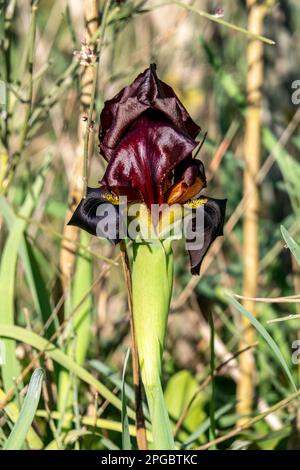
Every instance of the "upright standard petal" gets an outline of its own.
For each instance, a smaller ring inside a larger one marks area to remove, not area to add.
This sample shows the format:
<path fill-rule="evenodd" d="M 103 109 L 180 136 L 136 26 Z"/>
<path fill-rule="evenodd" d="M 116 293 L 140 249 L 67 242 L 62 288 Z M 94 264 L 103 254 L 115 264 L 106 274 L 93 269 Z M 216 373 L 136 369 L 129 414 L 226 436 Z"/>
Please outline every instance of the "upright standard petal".
<path fill-rule="evenodd" d="M 109 188 L 109 190 L 118 194 L 125 188 L 134 190 L 140 194 L 140 197 L 150 209 L 151 204 L 160 204 L 164 203 L 164 192 L 166 179 L 172 170 L 183 160 L 188 157 L 197 145 L 196 141 L 167 122 L 161 119 L 161 115 L 157 116 L 157 112 L 147 112 L 140 117 L 121 140 L 114 151 L 114 156 L 110 160 L 101 183 Z"/>
<path fill-rule="evenodd" d="M 196 137 L 200 130 L 199 126 L 192 120 L 187 111 L 175 94 L 172 88 L 157 78 L 156 71 L 156 66 L 153 64 L 136 78 L 132 84 L 124 88 L 113 98 L 107 101 L 101 114 L 101 124 L 99 132 L 100 148 L 102 154 L 107 161 L 113 156 L 115 149 L 124 135 L 135 121 L 140 116 L 148 110 L 155 110 L 162 114 L 165 119 L 193 139 Z"/>
<path fill-rule="evenodd" d="M 215 199 L 202 196 L 201 198 L 191 201 L 187 206 L 193 213 L 189 221 L 186 232 L 186 239 L 189 244 L 188 251 L 190 259 L 191 269 L 191 273 L 195 275 L 199 275 L 202 262 L 210 246 L 217 237 L 223 235 L 223 229 L 227 199 Z M 197 246 L 197 244 L 193 247 L 194 238 L 199 230 L 203 230 L 200 234 L 201 246 Z M 203 211 L 202 216 L 197 218 L 197 211 Z M 198 226 L 196 222 L 200 220 L 200 224 Z"/>

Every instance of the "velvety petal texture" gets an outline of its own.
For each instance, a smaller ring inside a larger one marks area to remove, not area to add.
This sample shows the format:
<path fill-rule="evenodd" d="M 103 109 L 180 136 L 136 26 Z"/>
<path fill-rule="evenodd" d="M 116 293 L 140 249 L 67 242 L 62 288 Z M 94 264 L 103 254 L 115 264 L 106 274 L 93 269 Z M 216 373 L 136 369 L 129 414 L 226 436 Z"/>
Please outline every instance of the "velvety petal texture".
<path fill-rule="evenodd" d="M 106 238 L 116 245 L 120 241 L 118 237 L 119 215 L 119 206 L 114 204 L 110 203 L 106 197 L 108 193 L 104 190 L 99 188 L 87 188 L 87 194 L 85 198 L 83 198 L 77 207 L 68 223 L 70 225 L 76 226 L 84 230 L 93 235 Z M 105 223 L 100 223 L 105 221 Z"/>
<path fill-rule="evenodd" d="M 204 226 L 200 224 L 203 231 L 203 243 L 201 248 L 197 249 L 188 249 L 191 267 L 191 273 L 195 275 L 199 275 L 202 262 L 210 246 L 217 237 L 223 235 L 223 229 L 227 199 L 218 199 L 208 198 L 207 196 L 203 196 L 198 200 L 203 199 L 207 201 L 198 208 L 204 211 L 204 221 L 203 219 Z M 196 233 L 196 217 L 193 217 L 190 223 L 187 236 L 187 240 L 192 239 L 192 234 Z"/>
<path fill-rule="evenodd" d="M 195 140 L 201 129 L 192 119 L 170 86 L 158 79 L 155 65 L 152 65 L 135 79 L 133 83 L 123 89 L 113 98 L 105 103 L 101 116 L 101 123 L 99 133 L 101 153 L 108 163 L 99 188 L 88 188 L 86 197 L 80 202 L 69 223 L 77 226 L 94 235 L 105 237 L 116 244 L 123 235 L 119 226 L 123 209 L 118 205 L 120 196 L 126 196 L 129 204 L 133 202 L 143 203 L 150 209 L 153 204 L 184 205 L 196 210 L 199 205 L 204 212 L 204 226 L 199 228 L 204 231 L 203 244 L 196 249 L 188 248 L 192 274 L 199 274 L 202 261 L 210 246 L 216 237 L 223 234 L 226 200 L 213 199 L 205 197 L 199 197 L 199 193 L 207 186 L 204 166 L 202 162 L 192 157 L 192 153 L 199 143 Z M 191 218 L 190 223 L 190 236 L 197 229 L 196 218 Z M 117 223 L 117 229 L 113 230 Z"/>
<path fill-rule="evenodd" d="M 113 157 L 109 160 L 108 165 L 101 183 L 113 192 L 120 193 L 117 188 L 133 188 L 140 196 L 140 200 L 143 200 L 150 209 L 152 204 L 162 204 L 164 201 L 164 191 L 166 178 L 175 167 L 182 161 L 189 156 L 197 144 L 194 140 L 181 132 L 168 122 L 157 118 L 154 113 L 148 113 L 142 115 L 130 128 L 121 140 L 115 150 Z"/>
<path fill-rule="evenodd" d="M 205 171 L 203 163 L 199 160 L 194 159 L 190 156 L 185 159 L 176 166 L 174 174 L 174 184 L 169 189 L 166 196 L 167 203 L 171 205 L 176 203 L 178 204 L 182 204 L 195 197 L 206 185 L 206 180 Z"/>
<path fill-rule="evenodd" d="M 156 66 L 153 64 L 136 78 L 132 84 L 124 88 L 113 98 L 107 101 L 101 114 L 101 124 L 99 132 L 100 148 L 102 154 L 106 160 L 110 160 L 119 144 L 122 138 L 127 132 L 131 125 L 144 113 L 150 110 L 154 111 L 169 122 L 194 140 L 200 131 L 200 127 L 192 120 L 187 111 L 179 100 L 170 86 L 157 78 L 156 71 Z"/>

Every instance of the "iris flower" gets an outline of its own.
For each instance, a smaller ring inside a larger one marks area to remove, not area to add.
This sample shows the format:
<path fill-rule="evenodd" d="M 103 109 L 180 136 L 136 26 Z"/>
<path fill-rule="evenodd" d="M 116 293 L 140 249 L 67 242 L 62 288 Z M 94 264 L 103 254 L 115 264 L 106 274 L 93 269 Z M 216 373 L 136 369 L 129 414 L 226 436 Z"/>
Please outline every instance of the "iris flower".
<path fill-rule="evenodd" d="M 128 86 L 123 89 L 114 97 L 105 103 L 101 116 L 101 122 L 99 134 L 101 154 L 108 163 L 99 188 L 90 188 L 76 209 L 69 223 L 77 226 L 94 235 L 99 235 L 99 224 L 102 220 L 101 207 L 111 208 L 108 215 L 116 220 L 121 218 L 123 196 L 127 198 L 129 210 L 135 202 L 140 206 L 140 221 L 148 221 L 153 205 L 162 208 L 155 223 L 159 225 L 163 219 L 167 208 L 179 207 L 191 211 L 202 210 L 202 243 L 197 246 L 188 246 L 192 274 L 199 274 L 202 261 L 211 244 L 217 236 L 222 235 L 225 212 L 226 200 L 210 198 L 200 192 L 206 187 L 205 169 L 201 161 L 192 156 L 199 143 L 195 140 L 201 129 L 192 119 L 170 86 L 158 79 L 155 65 L 151 65 Z M 146 394 L 152 425 L 153 443 L 154 449 L 174 449 L 172 430 L 166 409 L 160 380 L 162 355 L 173 283 L 173 266 L 172 239 L 159 230 L 158 240 L 133 240 L 131 251 L 132 296 L 134 327 L 142 379 Z M 113 236 L 106 232 L 102 234 L 117 244 L 120 240 L 120 229 Z M 189 221 L 188 239 L 190 233 L 197 231 L 196 217 Z"/>
<path fill-rule="evenodd" d="M 126 196 L 128 203 L 143 203 L 150 211 L 153 204 L 166 204 L 170 206 L 178 204 L 194 208 L 204 206 L 204 236 L 202 248 L 189 250 L 192 274 L 199 274 L 202 261 L 211 244 L 216 237 L 223 234 L 223 228 L 226 200 L 210 198 L 199 194 L 206 185 L 206 180 L 204 166 L 201 161 L 193 158 L 192 153 L 200 143 L 195 140 L 201 129 L 192 119 L 170 86 L 158 79 L 155 64 L 151 66 L 138 76 L 131 85 L 124 88 L 113 98 L 107 101 L 101 114 L 101 124 L 99 132 L 100 152 L 107 162 L 107 166 L 99 188 L 88 188 L 86 197 L 80 202 L 69 223 L 77 226 L 95 235 L 100 218 L 97 214 L 97 210 L 101 204 L 112 204 L 117 214 L 120 196 Z M 112 242 L 116 243 L 120 240 L 116 238 Z"/>

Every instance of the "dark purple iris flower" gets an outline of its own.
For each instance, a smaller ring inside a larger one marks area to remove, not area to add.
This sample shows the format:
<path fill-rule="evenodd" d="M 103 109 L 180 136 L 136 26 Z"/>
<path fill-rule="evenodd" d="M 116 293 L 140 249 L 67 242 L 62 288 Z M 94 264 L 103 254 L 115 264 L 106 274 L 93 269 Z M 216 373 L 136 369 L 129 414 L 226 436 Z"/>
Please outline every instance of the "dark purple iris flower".
<path fill-rule="evenodd" d="M 151 66 L 138 76 L 131 85 L 124 88 L 113 98 L 105 103 L 101 116 L 101 124 L 99 134 L 100 152 L 108 163 L 99 188 L 88 188 L 87 194 L 74 212 L 69 224 L 78 226 L 96 236 L 96 229 L 99 218 L 96 214 L 99 205 L 110 202 L 118 214 L 118 198 L 125 195 L 129 203 L 142 202 L 150 209 L 152 204 L 185 204 L 193 201 L 193 207 L 197 207 L 197 200 L 204 209 L 204 243 L 200 250 L 189 250 L 192 274 L 199 274 L 201 263 L 211 244 L 217 236 L 222 235 L 226 204 L 226 200 L 211 199 L 206 196 L 199 197 L 200 191 L 206 187 L 205 171 L 202 162 L 193 158 L 192 153 L 199 143 L 195 140 L 200 130 L 177 97 L 171 87 L 157 78 L 155 64 Z"/>

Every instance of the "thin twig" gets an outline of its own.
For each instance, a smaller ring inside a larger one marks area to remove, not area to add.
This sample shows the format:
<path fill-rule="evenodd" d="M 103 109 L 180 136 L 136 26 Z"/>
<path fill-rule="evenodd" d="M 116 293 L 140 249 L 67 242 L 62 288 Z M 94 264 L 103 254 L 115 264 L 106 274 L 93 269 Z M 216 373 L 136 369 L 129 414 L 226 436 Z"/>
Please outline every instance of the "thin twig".
<path fill-rule="evenodd" d="M 230 126 L 224 138 L 218 147 L 213 157 L 209 167 L 209 174 L 208 181 L 210 181 L 212 177 L 217 171 L 220 165 L 223 158 L 231 144 L 237 132 L 239 127 L 239 123 L 235 120 Z"/>
<path fill-rule="evenodd" d="M 100 60 L 101 51 L 103 46 L 108 14 L 111 2 L 111 0 L 106 0 L 101 23 L 100 34 L 98 42 L 97 51 L 96 49 L 97 60 L 94 71 L 94 75 L 92 88 L 91 92 L 90 103 L 87 122 L 84 143 L 84 153 L 83 160 L 84 158 L 83 169 L 84 195 L 86 194 L 88 179 L 88 163 L 89 149 L 90 131 L 92 123 L 96 94 L 98 79 Z"/>
<path fill-rule="evenodd" d="M 236 427 L 236 428 L 224 435 L 197 448 L 197 450 L 206 450 L 213 446 L 225 441 L 239 434 L 243 431 L 251 427 L 255 424 L 263 419 L 267 416 L 277 411 L 282 408 L 286 407 L 290 402 L 294 400 L 300 396 L 300 389 L 295 392 L 271 407 L 270 407 L 264 412 L 255 417 Z"/>
<path fill-rule="evenodd" d="M 42 356 L 47 353 L 47 349 L 51 344 L 55 340 L 60 336 L 63 336 L 64 332 L 64 328 L 73 320 L 74 316 L 77 311 L 82 305 L 85 300 L 97 283 L 101 281 L 108 273 L 110 269 L 110 266 L 105 267 L 99 275 L 93 282 L 90 287 L 84 295 L 80 301 L 73 310 L 69 317 L 61 323 L 54 333 L 49 339 L 45 345 L 45 348 L 41 350 L 37 353 L 36 359 Z M 22 382 L 30 371 L 34 366 L 34 360 L 32 360 L 23 370 L 15 382 L 15 385 L 8 390 L 6 394 L 6 398 L 0 404 L 0 411 L 11 400 L 14 395 L 17 385 Z M 58 313 L 58 309 L 56 307 L 50 316 L 53 321 L 52 315 Z M 40 332 L 39 331 L 39 336 L 44 336 L 44 326 Z M 120 255 L 117 255 L 115 259 L 116 261 L 119 259 Z M 66 293 L 64 293 L 61 300 L 64 300 Z M 47 326 L 48 329 L 51 322 Z"/>
<path fill-rule="evenodd" d="M 81 118 L 86 115 L 91 106 L 94 108 L 94 104 L 91 103 L 92 92 L 95 70 L 94 63 L 84 65 L 80 78 L 80 112 L 77 131 L 78 143 L 75 155 L 74 164 L 72 170 L 73 176 L 70 182 L 68 201 L 68 209 L 66 213 L 63 235 L 71 239 L 71 242 L 67 242 L 61 247 L 60 258 L 61 282 L 65 291 L 69 288 L 75 267 L 76 254 L 72 250 L 72 246 L 73 240 L 77 241 L 79 237 L 79 227 L 73 226 L 69 226 L 68 222 L 85 193 L 83 168 L 84 156 L 84 149 L 86 134 L 89 130 L 90 126 L 86 127 L 86 122 Z M 84 0 L 83 5 L 83 9 L 85 25 L 85 43 L 94 51 L 96 45 L 96 41 L 92 41 L 92 37 L 99 28 L 99 17 L 98 4 L 97 0 Z"/>
<path fill-rule="evenodd" d="M 36 30 L 37 12 L 39 0 L 35 0 L 32 4 L 31 9 L 31 20 L 29 34 L 29 41 L 28 64 L 28 89 L 27 96 L 25 102 L 25 112 L 23 124 L 21 132 L 20 142 L 19 149 L 12 157 L 11 165 L 8 169 L 8 176 L 7 185 L 9 185 L 13 173 L 21 157 L 23 151 L 25 147 L 28 133 L 29 125 L 29 121 L 31 114 L 32 110 L 33 88 L 33 66 L 35 47 Z"/>
<path fill-rule="evenodd" d="M 267 324 L 275 323 L 277 322 L 288 321 L 298 319 L 300 318 L 300 314 L 294 314 L 296 315 L 291 314 L 283 317 L 270 320 L 267 321 Z"/>
<path fill-rule="evenodd" d="M 4 30 L 5 46 L 3 50 L 4 56 L 5 76 L 5 80 L 7 84 L 11 84 L 11 40 L 12 36 L 11 31 L 12 20 L 13 20 L 16 3 L 16 0 L 10 0 L 7 5 L 5 10 L 4 17 Z M 9 154 L 9 136 L 10 128 L 9 130 L 10 112 L 10 100 L 9 93 L 6 93 L 6 103 L 7 115 L 4 121 L 4 129 L 3 142 L 8 154 Z"/>
<path fill-rule="evenodd" d="M 25 221 L 30 225 L 35 225 L 44 232 L 47 232 L 57 238 L 66 243 L 66 245 L 71 243 L 74 247 L 74 251 L 76 247 L 77 248 L 98 259 L 114 266 L 118 266 L 119 264 L 109 258 L 104 256 L 97 253 L 93 250 L 83 244 L 79 241 L 68 237 L 56 231 L 50 227 L 35 220 L 30 218 L 24 217 L 20 214 L 14 213 L 15 216 Z M 70 246 L 66 246 L 65 249 L 71 249 Z"/>
<path fill-rule="evenodd" d="M 175 426 L 174 431 L 174 439 L 179 431 L 188 414 L 191 407 L 198 395 L 208 386 L 212 379 L 212 375 L 210 373 L 205 379 L 197 388 L 190 400 L 184 409 Z M 256 342 L 255 344 L 248 346 L 242 350 L 238 351 L 233 355 L 217 367 L 214 372 L 215 378 L 223 368 L 227 366 L 230 362 L 234 360 L 240 355 L 252 348 L 258 345 Z"/>
<path fill-rule="evenodd" d="M 275 41 L 267 38 L 259 34 L 256 34 L 251 31 L 228 22 L 220 18 L 215 15 L 208 13 L 193 6 L 176 0 L 171 0 L 173 1 L 169 1 L 159 4 L 155 5 L 155 8 L 162 7 L 166 5 L 177 5 L 187 10 L 197 14 L 200 16 L 210 20 L 221 25 L 229 28 L 246 35 L 250 39 L 255 39 L 270 45 L 274 45 Z"/>
<path fill-rule="evenodd" d="M 272 303 L 296 303 L 300 302 L 300 295 L 282 297 L 272 298 L 266 298 L 252 297 L 248 297 L 236 294 L 232 294 L 234 295 L 234 297 L 244 300 L 248 300 L 257 302 Z"/>

